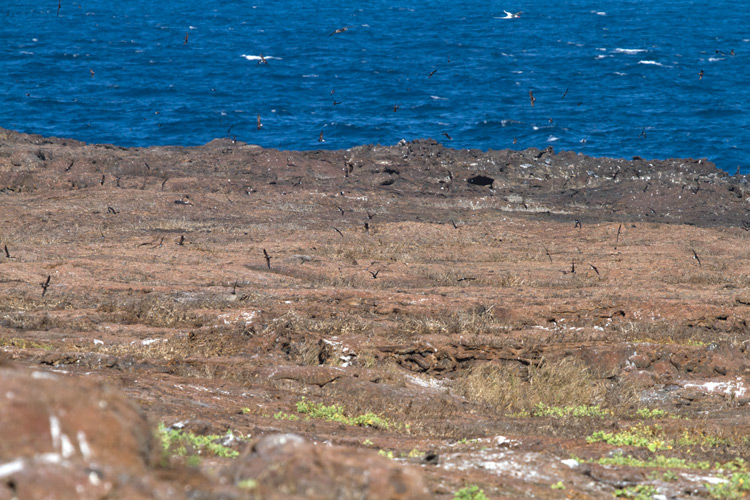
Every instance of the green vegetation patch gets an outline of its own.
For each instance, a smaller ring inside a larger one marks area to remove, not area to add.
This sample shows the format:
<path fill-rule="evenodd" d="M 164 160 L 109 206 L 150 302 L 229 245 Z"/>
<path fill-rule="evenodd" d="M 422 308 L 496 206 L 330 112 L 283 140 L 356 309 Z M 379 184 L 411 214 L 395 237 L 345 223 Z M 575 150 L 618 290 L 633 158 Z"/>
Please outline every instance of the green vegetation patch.
<path fill-rule="evenodd" d="M 540 402 L 530 411 L 523 410 L 510 416 L 527 417 L 546 417 L 561 418 L 572 417 L 576 418 L 587 417 L 605 418 L 612 415 L 612 410 L 604 409 L 597 405 L 558 406 L 551 406 Z"/>
<path fill-rule="evenodd" d="M 641 484 L 633 486 L 615 490 L 614 496 L 620 498 L 626 498 L 640 500 L 651 500 L 657 493 L 656 487 L 645 484 Z"/>
<path fill-rule="evenodd" d="M 648 419 L 665 418 L 668 416 L 668 412 L 659 409 L 655 409 L 641 408 L 636 411 L 636 415 L 641 418 Z"/>
<path fill-rule="evenodd" d="M 456 492 L 453 500 L 489 500 L 487 496 L 484 493 L 482 489 L 475 485 L 471 485 L 461 489 Z"/>
<path fill-rule="evenodd" d="M 587 443 L 604 442 L 612 445 L 621 446 L 633 446 L 646 448 L 653 452 L 660 450 L 673 448 L 670 440 L 664 439 L 660 426 L 650 427 L 639 424 L 621 432 L 612 433 L 604 431 L 596 431 L 586 439 Z"/>
<path fill-rule="evenodd" d="M 0 347 L 8 347 L 22 349 L 41 349 L 49 351 L 53 349 L 53 346 L 51 344 L 41 343 L 33 341 L 27 339 L 17 338 L 12 338 L 0 337 Z"/>
<path fill-rule="evenodd" d="M 714 469 L 728 471 L 748 471 L 747 463 L 741 458 L 736 458 L 728 462 L 722 463 L 718 462 L 712 463 L 708 461 L 699 461 L 695 462 L 675 457 L 669 457 L 662 455 L 656 455 L 647 460 L 638 459 L 629 455 L 625 456 L 621 453 L 617 453 L 610 457 L 605 457 L 591 461 L 603 465 L 609 465 L 639 467 L 652 467 L 656 468 L 705 470 Z"/>
<path fill-rule="evenodd" d="M 201 436 L 178 429 L 171 429 L 160 423 L 157 430 L 158 436 L 161 440 L 162 448 L 165 454 L 170 454 L 173 456 L 188 456 L 189 458 L 195 455 L 208 454 L 215 456 L 226 458 L 236 458 L 240 453 L 220 443 L 226 436 L 212 435 Z M 227 436 L 231 435 L 231 431 L 227 431 Z"/>
<path fill-rule="evenodd" d="M 731 475 L 731 477 L 727 478 L 727 482 L 716 484 L 705 483 L 705 486 L 712 498 L 723 499 L 736 499 L 745 498 L 750 490 L 750 474 L 746 473 L 736 473 Z"/>
<path fill-rule="evenodd" d="M 356 416 L 346 416 L 343 406 L 335 404 L 333 405 L 326 405 L 322 403 L 313 403 L 303 399 L 295 404 L 297 412 L 305 415 L 310 418 L 339 422 L 347 425 L 372 427 L 386 430 L 392 425 L 388 420 L 371 412 Z"/>
<path fill-rule="evenodd" d="M 647 448 L 652 452 L 671 449 L 675 447 L 686 447 L 699 446 L 703 448 L 712 447 L 731 446 L 735 444 L 735 440 L 725 437 L 699 432 L 692 432 L 686 429 L 678 436 L 674 438 L 667 437 L 660 425 L 648 426 L 642 423 L 638 424 L 620 432 L 597 431 L 587 437 L 587 443 L 603 442 L 618 446 L 631 446 Z"/>

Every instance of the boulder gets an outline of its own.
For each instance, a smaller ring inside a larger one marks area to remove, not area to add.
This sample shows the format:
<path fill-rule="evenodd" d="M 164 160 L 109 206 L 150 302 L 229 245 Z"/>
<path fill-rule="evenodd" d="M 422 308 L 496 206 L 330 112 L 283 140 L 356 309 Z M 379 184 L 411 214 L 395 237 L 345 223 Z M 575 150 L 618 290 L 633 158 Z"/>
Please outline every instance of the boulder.
<path fill-rule="evenodd" d="M 92 381 L 75 379 L 45 371 L 30 371 L 6 365 L 0 367 L 0 493 L 0 499 L 30 500 L 35 499 L 176 498 L 170 488 L 156 485 L 147 472 L 149 467 L 155 464 L 157 457 L 152 431 L 141 411 L 116 390 Z"/>
<path fill-rule="evenodd" d="M 274 498 L 339 499 L 384 499 L 413 500 L 430 498 L 422 471 L 414 467 L 379 456 L 372 451 L 320 444 L 314 444 L 297 435 L 291 434 L 274 434 L 262 438 L 253 445 L 224 472 L 227 478 L 239 486 L 252 480 L 252 488 L 259 498 L 270 499 Z"/>

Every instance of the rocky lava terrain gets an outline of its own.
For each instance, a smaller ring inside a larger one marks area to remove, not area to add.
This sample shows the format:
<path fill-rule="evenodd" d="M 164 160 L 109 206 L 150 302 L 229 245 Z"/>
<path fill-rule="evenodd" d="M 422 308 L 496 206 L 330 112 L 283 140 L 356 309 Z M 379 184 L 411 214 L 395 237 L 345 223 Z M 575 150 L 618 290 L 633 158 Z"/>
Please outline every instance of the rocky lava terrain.
<path fill-rule="evenodd" d="M 740 498 L 750 489 L 749 455 L 750 188 L 744 176 L 728 176 L 706 161 L 591 158 L 552 150 L 500 151 L 452 150 L 428 140 L 338 151 L 276 151 L 221 138 L 201 147 L 124 148 L 0 131 L 0 471 L 0 498 L 174 498 L 197 499 L 296 498 Z"/>

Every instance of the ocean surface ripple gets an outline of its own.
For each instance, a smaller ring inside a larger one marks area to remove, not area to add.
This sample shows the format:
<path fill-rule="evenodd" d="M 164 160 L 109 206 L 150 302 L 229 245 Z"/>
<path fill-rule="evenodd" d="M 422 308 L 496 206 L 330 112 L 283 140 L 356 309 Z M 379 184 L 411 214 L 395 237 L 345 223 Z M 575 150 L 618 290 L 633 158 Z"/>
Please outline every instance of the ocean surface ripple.
<path fill-rule="evenodd" d="M 0 70 L 0 126 L 28 132 L 124 146 L 198 145 L 222 136 L 268 147 L 297 150 L 349 147 L 431 137 L 453 148 L 503 149 L 551 146 L 595 156 L 660 158 L 679 157 L 708 158 L 724 170 L 750 172 L 750 30 L 750 11 L 726 0 L 710 2 L 666 1 L 470 2 L 436 0 L 347 2 L 297 1 L 251 3 L 239 0 L 187 0 L 179 2 L 145 2 L 63 1 L 58 12 L 57 3 L 19 0 L 0 7 Z M 504 10 L 523 14 L 506 20 Z"/>

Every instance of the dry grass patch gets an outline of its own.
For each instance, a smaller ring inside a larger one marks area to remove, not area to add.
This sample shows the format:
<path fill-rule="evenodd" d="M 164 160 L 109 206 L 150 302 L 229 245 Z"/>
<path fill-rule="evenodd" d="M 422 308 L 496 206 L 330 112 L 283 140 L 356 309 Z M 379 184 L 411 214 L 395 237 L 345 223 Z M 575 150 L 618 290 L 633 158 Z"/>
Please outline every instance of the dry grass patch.
<path fill-rule="evenodd" d="M 472 310 L 458 312 L 439 317 L 427 316 L 410 317 L 399 322 L 397 328 L 387 336 L 391 338 L 403 339 L 422 336 L 460 334 L 475 337 L 506 333 L 513 329 L 512 325 L 495 317 L 493 312 L 494 306 L 481 306 Z"/>
<path fill-rule="evenodd" d="M 540 404 L 549 406 L 584 405 L 596 405 L 603 404 L 607 398 L 607 384 L 596 379 L 584 364 L 572 358 L 564 358 L 558 361 L 548 361 L 543 358 L 539 362 L 523 367 L 511 367 L 494 363 L 477 364 L 460 377 L 455 380 L 453 387 L 454 392 L 472 401 L 483 403 L 503 412 L 514 412 L 531 409 Z"/>
<path fill-rule="evenodd" d="M 282 333 L 303 335 L 309 333 L 319 333 L 328 336 L 350 335 L 360 333 L 366 333 L 371 330 L 372 326 L 369 322 L 357 316 L 340 316 L 328 319 L 308 318 L 304 317 L 296 311 L 291 311 L 283 315 L 273 319 L 263 331 L 263 335 L 267 335 L 273 333 Z"/>
<path fill-rule="evenodd" d="M 250 341 L 252 335 L 247 329 L 237 328 L 233 330 L 215 329 L 179 334 L 166 338 L 154 338 L 143 341 L 133 341 L 128 343 L 103 346 L 98 349 L 99 352 L 120 356 L 128 355 L 141 359 L 164 360 L 182 360 L 188 358 L 212 358 L 236 355 L 251 350 L 255 346 Z"/>
<path fill-rule="evenodd" d="M 201 327 L 204 322 L 204 318 L 200 317 L 186 306 L 168 298 L 147 296 L 148 297 L 106 303 L 99 306 L 97 312 L 102 313 L 108 322 L 128 324 L 141 324 L 152 327 L 163 328 L 194 327 Z"/>

